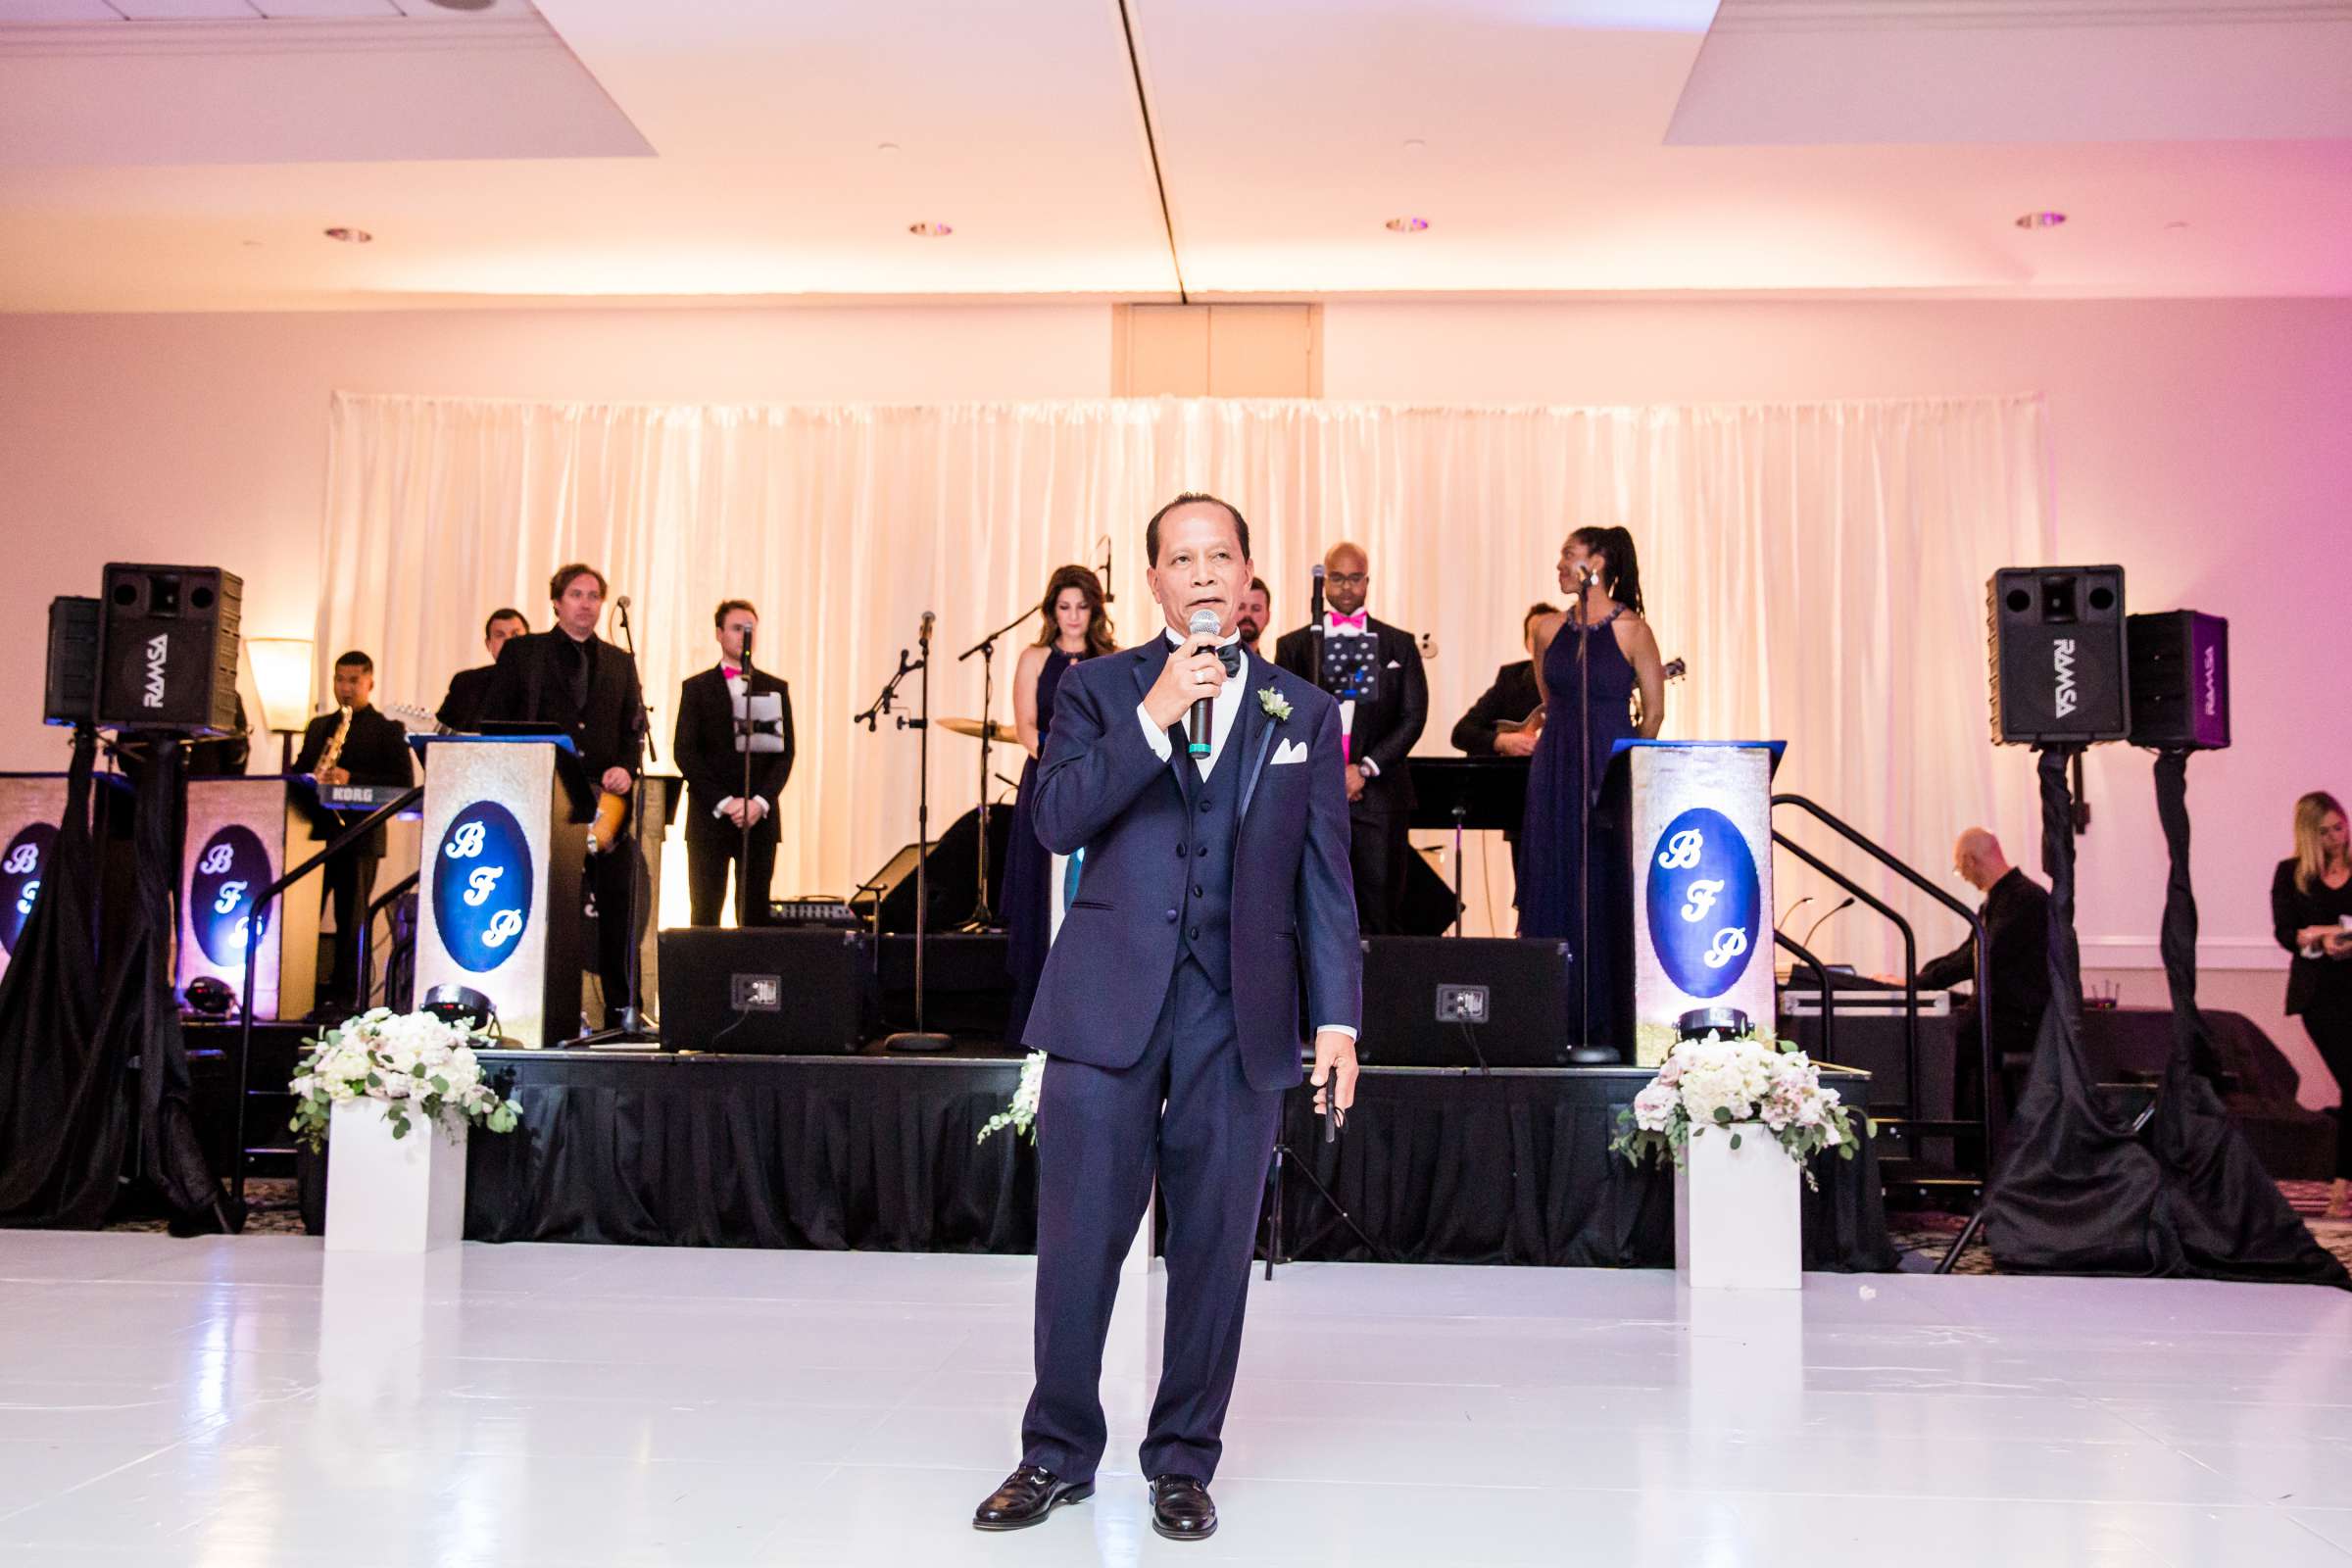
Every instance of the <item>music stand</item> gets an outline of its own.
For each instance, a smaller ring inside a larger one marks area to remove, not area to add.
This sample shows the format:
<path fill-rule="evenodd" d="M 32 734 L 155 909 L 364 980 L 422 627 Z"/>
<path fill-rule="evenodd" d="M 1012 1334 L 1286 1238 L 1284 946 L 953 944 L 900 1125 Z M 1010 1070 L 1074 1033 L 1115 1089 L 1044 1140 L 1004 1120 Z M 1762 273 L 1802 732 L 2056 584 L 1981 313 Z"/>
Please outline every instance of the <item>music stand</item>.
<path fill-rule="evenodd" d="M 1455 758 L 1412 758 L 1407 760 L 1417 803 L 1407 819 L 1409 828 L 1453 831 L 1453 892 L 1455 910 L 1451 934 L 1461 936 L 1463 912 L 1463 837 L 1466 829 L 1516 831 L 1524 819 L 1530 765 L 1522 759 Z"/>

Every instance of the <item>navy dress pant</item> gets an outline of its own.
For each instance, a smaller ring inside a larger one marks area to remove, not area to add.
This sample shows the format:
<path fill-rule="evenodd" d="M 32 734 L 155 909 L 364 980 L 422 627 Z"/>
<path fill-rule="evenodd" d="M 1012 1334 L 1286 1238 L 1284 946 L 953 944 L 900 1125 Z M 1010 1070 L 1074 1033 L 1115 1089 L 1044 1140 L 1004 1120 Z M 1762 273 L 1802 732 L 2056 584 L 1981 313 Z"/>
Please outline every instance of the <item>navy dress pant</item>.
<path fill-rule="evenodd" d="M 1219 991 L 1196 959 L 1181 957 L 1145 1054 L 1133 1067 L 1115 1071 L 1054 1057 L 1046 1067 L 1038 1115 L 1039 1207 L 1034 1392 L 1023 1419 L 1024 1461 L 1074 1482 L 1093 1480 L 1107 1439 L 1100 1393 L 1102 1356 L 1120 1272 L 1157 1179 L 1165 1207 L 1166 1324 L 1161 1378 L 1140 1456 L 1144 1476 L 1173 1473 L 1213 1480 L 1238 1360 L 1254 1244 L 1283 1095 L 1250 1088 L 1242 1069 L 1231 994 Z"/>

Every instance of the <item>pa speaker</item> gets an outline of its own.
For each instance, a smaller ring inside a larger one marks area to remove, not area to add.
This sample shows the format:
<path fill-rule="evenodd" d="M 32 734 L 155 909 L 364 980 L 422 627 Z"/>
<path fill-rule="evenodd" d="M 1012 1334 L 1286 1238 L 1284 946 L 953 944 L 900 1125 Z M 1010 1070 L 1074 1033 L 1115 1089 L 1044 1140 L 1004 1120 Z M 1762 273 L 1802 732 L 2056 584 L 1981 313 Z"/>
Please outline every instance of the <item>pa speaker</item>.
<path fill-rule="evenodd" d="M 49 612 L 44 707 L 44 722 L 65 725 L 87 723 L 95 719 L 101 633 L 100 601 L 94 598 L 63 596 L 53 599 Z"/>
<path fill-rule="evenodd" d="M 2228 623 L 2225 618 L 2188 611 L 2130 615 L 2127 626 L 2132 744 L 2159 750 L 2221 749 L 2230 746 Z"/>
<path fill-rule="evenodd" d="M 861 933 L 795 930 L 761 926 L 744 929 L 675 928 L 660 932 L 660 978 L 663 1050 L 748 1054 L 833 1054 L 857 1052 L 875 1018 L 873 942 Z"/>
<path fill-rule="evenodd" d="M 1382 1065 L 1462 1067 L 1566 1065 L 1570 1047 L 1569 947 L 1560 941 L 1403 936 L 1363 938 L 1363 1016 L 1372 1023 L 1360 1045 L 1361 1059 Z"/>
<path fill-rule="evenodd" d="M 97 720 L 108 725 L 225 734 L 236 728 L 236 684 L 241 608 L 241 579 L 217 567 L 109 564 L 104 572 Z"/>
<path fill-rule="evenodd" d="M 1987 583 L 1987 650 L 1992 740 L 2007 745 L 2089 744 L 2127 739 L 2130 731 L 2125 641 L 2124 573 L 2119 565 L 2002 568 Z"/>
<path fill-rule="evenodd" d="M 927 929 L 933 933 L 956 930 L 974 911 L 977 902 L 979 816 L 976 809 L 964 812 L 931 845 L 925 877 L 928 899 Z M 863 915 L 879 901 L 878 929 L 889 935 L 915 931 L 917 845 L 907 844 L 865 883 L 852 904 Z M 990 809 L 990 860 L 992 907 L 1003 917 L 1004 874 L 1014 808 L 1008 806 Z"/>

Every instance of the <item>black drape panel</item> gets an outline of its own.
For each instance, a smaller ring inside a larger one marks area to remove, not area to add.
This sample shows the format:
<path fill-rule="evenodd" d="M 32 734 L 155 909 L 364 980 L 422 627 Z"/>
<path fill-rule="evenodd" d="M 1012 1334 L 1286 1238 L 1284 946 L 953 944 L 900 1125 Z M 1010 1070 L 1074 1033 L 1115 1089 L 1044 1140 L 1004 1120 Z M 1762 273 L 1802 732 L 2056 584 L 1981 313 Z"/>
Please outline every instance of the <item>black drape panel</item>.
<path fill-rule="evenodd" d="M 2158 1107 L 2145 1135 L 2135 1134 L 2100 1098 L 2082 1052 L 2080 956 L 2074 921 L 2075 855 L 2065 748 L 2039 754 L 2044 863 L 2051 879 L 2050 1001 L 2022 1101 L 1984 1206 L 1988 1243 L 2001 1269 L 2019 1272 L 2188 1276 L 2345 1285 L 2345 1270 L 2311 1238 L 2233 1127 L 2200 1065 L 2213 1059 L 2210 1033 L 2195 1003 L 2196 913 L 2189 877 L 2184 760 L 2178 753 L 2159 760 L 2158 806 L 2172 858 L 2161 946 L 2174 1004 L 2174 1044 Z"/>
<path fill-rule="evenodd" d="M 2324 1249 L 2290 1207 L 2243 1136 L 2230 1122 L 2211 1075 L 2216 1056 L 2210 1030 L 2196 1001 L 2198 915 L 2189 872 L 2190 824 L 2186 805 L 2185 751 L 2161 753 L 2154 765 L 2157 808 L 2168 850 L 2169 873 L 2160 946 L 2172 1004 L 2173 1048 L 2148 1141 L 2165 1173 L 2156 1218 L 2163 1272 L 2221 1278 L 2324 1284 L 2352 1289 L 2343 1264 Z"/>
<path fill-rule="evenodd" d="M 2050 880 L 2049 998 L 2026 1084 L 1984 1202 L 1987 1240 L 1999 1267 L 2008 1271 L 2142 1275 L 2157 1272 L 2151 1221 L 2159 1181 L 2157 1163 L 2124 1119 L 2105 1105 L 2085 1063 L 2082 1047 L 2080 948 L 2075 925 L 2075 844 L 2067 767 L 2074 749 L 2051 746 L 2038 754 L 2044 870 Z"/>
<path fill-rule="evenodd" d="M 1035 1152 L 1006 1134 L 975 1145 L 978 1128 L 1004 1103 L 1018 1078 L 1016 1060 L 690 1057 L 590 1058 L 493 1053 L 486 1059 L 525 1107 L 520 1131 L 470 1140 L 466 1234 L 472 1239 L 1025 1253 L 1035 1248 Z M 1617 1111 L 1647 1079 L 1641 1072 L 1464 1074 L 1377 1068 L 1359 1080 L 1359 1108 L 1336 1153 L 1323 1149 L 1305 1089 L 1286 1100 L 1285 1137 L 1396 1261 L 1667 1267 L 1673 1255 L 1672 1175 L 1634 1167 L 1606 1152 Z M 1815 1161 L 1822 1191 L 1806 1195 L 1806 1267 L 1821 1269 L 1892 1269 L 1874 1154 Z M 1286 1253 L 1314 1259 L 1369 1257 L 1298 1173 L 1285 1179 Z"/>
<path fill-rule="evenodd" d="M 190 1107 L 190 1076 L 181 1019 L 172 984 L 172 891 L 176 880 L 183 757 L 179 736 L 163 732 L 138 737 L 145 756 L 137 776 L 134 823 L 135 892 L 120 969 L 110 978 L 97 1036 L 116 1062 L 137 1062 L 137 1174 L 145 1196 L 160 1200 L 175 1234 L 242 1228 L 243 1207 L 221 1190 L 203 1152 Z"/>
<path fill-rule="evenodd" d="M 1671 1267 L 1675 1249 L 1672 1169 L 1635 1165 L 1608 1152 L 1620 1109 L 1648 1079 L 1641 1073 L 1457 1073 L 1449 1071 L 1370 1071 L 1359 1078 L 1357 1105 L 1339 1144 L 1326 1146 L 1308 1096 L 1295 1093 L 1286 1103 L 1283 1136 L 1290 1150 L 1379 1245 L 1369 1252 L 1296 1167 L 1284 1173 L 1285 1254 L 1300 1259 L 1610 1267 Z M 1812 1161 L 1820 1190 L 1804 1190 L 1804 1267 L 1811 1270 L 1888 1271 L 1898 1260 L 1887 1234 L 1874 1149 L 1868 1143 L 1851 1162 L 1830 1155 Z"/>
<path fill-rule="evenodd" d="M 37 896 L 0 988 L 0 1226 L 96 1228 L 117 1197 L 128 1125 L 119 1056 L 103 1049 L 94 1021 L 98 981 L 91 897 L 99 876 L 89 818 L 96 737 L 87 726 L 76 731 L 68 787 L 68 806 Z"/>

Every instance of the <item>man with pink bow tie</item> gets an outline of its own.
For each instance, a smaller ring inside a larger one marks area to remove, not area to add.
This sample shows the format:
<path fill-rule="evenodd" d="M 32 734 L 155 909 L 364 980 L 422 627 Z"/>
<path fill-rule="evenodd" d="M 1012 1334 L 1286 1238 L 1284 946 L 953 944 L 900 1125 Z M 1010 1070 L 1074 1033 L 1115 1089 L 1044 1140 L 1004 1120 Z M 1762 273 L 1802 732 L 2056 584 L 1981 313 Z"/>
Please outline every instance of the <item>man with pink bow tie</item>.
<path fill-rule="evenodd" d="M 731 867 L 736 871 L 738 926 L 765 923 L 778 835 L 776 805 L 794 764 L 794 736 L 787 684 L 746 658 L 746 641 L 758 631 L 758 612 L 747 601 L 730 599 L 714 612 L 714 627 L 721 657 L 717 665 L 686 679 L 681 689 L 672 754 L 688 788 L 684 813 L 689 870 L 690 922 L 699 927 L 718 924 Z M 737 716 L 749 695 L 775 695 L 780 711 L 780 751 L 755 747 L 746 790 L 745 755 L 737 739 Z"/>
<path fill-rule="evenodd" d="M 1327 612 L 1322 626 L 1298 628 L 1278 640 L 1275 663 L 1316 684 L 1340 701 L 1351 833 L 1350 859 L 1359 922 L 1364 934 L 1395 934 L 1404 878 L 1409 817 L 1415 799 L 1406 758 L 1425 727 L 1428 702 L 1426 675 L 1414 636 L 1366 612 L 1370 575 L 1366 551 L 1347 541 L 1330 548 L 1324 559 Z"/>

